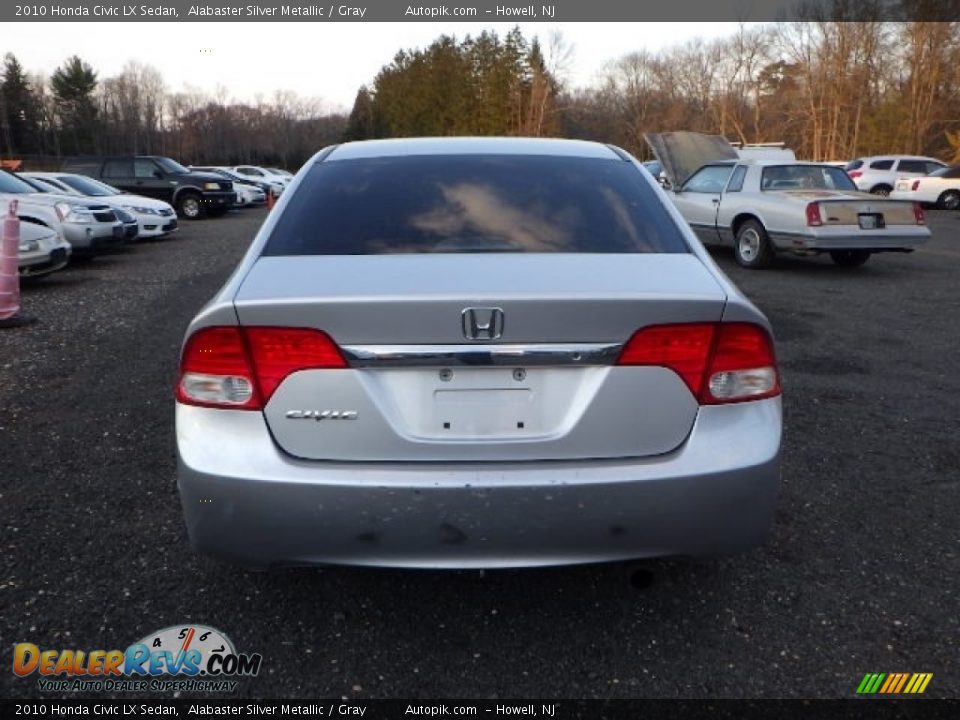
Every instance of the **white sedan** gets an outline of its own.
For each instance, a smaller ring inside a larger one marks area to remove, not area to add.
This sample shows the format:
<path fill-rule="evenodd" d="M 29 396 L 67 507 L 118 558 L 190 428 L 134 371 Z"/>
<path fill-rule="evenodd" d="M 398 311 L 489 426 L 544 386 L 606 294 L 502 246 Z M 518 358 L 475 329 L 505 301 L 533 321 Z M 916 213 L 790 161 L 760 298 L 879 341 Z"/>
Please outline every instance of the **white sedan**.
<path fill-rule="evenodd" d="M 134 215 L 139 225 L 138 238 L 155 238 L 165 236 L 178 229 L 178 220 L 175 210 L 169 203 L 153 198 L 125 193 L 107 184 L 86 176 L 62 172 L 25 172 L 20 174 L 29 179 L 44 183 L 62 194 L 84 197 L 95 197 L 111 207 L 119 207 Z"/>
<path fill-rule="evenodd" d="M 250 180 L 264 182 L 268 182 L 272 184 L 280 184 L 285 190 L 291 179 L 283 175 L 271 172 L 263 167 L 248 165 L 242 165 L 225 168 L 230 172 Z"/>
<path fill-rule="evenodd" d="M 258 187 L 237 182 L 233 186 L 236 196 L 236 207 L 250 207 L 266 204 L 266 193 Z"/>
<path fill-rule="evenodd" d="M 920 203 L 934 205 L 939 209 L 953 210 L 960 209 L 960 165 L 940 169 L 927 176 L 919 178 L 899 178 L 896 182 L 895 189 L 890 195 L 891 199 L 909 200 Z"/>
<path fill-rule="evenodd" d="M 54 230 L 48 227 L 29 222 L 20 222 L 20 238 L 18 250 L 18 273 L 23 278 L 36 278 L 47 275 L 61 269 L 68 264 L 72 249 L 71 245 Z"/>

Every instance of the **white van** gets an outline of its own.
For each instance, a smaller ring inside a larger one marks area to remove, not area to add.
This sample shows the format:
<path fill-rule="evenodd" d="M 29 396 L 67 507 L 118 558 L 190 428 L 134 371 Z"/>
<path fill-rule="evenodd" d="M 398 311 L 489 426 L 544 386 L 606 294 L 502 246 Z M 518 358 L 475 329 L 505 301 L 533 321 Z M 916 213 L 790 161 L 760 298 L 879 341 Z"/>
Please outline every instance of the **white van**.
<path fill-rule="evenodd" d="M 788 162 L 796 162 L 796 157 L 794 151 L 785 147 L 785 143 L 765 143 L 751 144 L 731 143 L 741 159 L 770 160 Z"/>

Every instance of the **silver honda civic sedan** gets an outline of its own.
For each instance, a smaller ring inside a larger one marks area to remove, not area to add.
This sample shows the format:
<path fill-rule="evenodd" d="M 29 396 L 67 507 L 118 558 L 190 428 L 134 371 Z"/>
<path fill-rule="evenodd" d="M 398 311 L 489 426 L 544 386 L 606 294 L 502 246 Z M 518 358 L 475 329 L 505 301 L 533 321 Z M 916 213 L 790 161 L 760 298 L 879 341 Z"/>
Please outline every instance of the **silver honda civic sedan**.
<path fill-rule="evenodd" d="M 580 141 L 494 138 L 424 138 L 350 143 L 324 149 L 305 164 L 265 222 L 233 276 L 188 327 L 175 392 L 179 487 L 189 538 L 197 551 L 248 567 L 327 564 L 444 568 L 516 567 L 608 561 L 652 556 L 727 554 L 762 543 L 772 522 L 780 473 L 781 419 L 780 383 L 768 321 L 718 269 L 654 180 L 635 159 L 616 147 Z"/>

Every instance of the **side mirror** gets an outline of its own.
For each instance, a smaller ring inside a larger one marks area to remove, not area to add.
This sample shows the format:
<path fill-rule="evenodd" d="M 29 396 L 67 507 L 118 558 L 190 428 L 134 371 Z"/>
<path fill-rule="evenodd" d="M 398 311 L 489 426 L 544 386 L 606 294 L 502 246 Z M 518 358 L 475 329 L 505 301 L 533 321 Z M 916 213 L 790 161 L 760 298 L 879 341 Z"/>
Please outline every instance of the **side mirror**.
<path fill-rule="evenodd" d="M 157 179 L 163 179 L 163 174 L 158 170 L 154 170 L 153 173 L 153 177 Z"/>

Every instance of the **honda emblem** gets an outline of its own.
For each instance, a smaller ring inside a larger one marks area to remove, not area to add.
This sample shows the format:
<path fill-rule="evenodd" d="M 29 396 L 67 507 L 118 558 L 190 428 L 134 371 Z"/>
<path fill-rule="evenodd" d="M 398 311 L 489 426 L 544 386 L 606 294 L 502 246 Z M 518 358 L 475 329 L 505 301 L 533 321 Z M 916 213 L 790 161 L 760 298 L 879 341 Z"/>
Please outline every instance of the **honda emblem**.
<path fill-rule="evenodd" d="M 467 308 L 462 311 L 462 328 L 464 337 L 469 340 L 482 341 L 496 340 L 502 337 L 504 326 L 504 317 L 503 310 L 499 308 Z"/>

